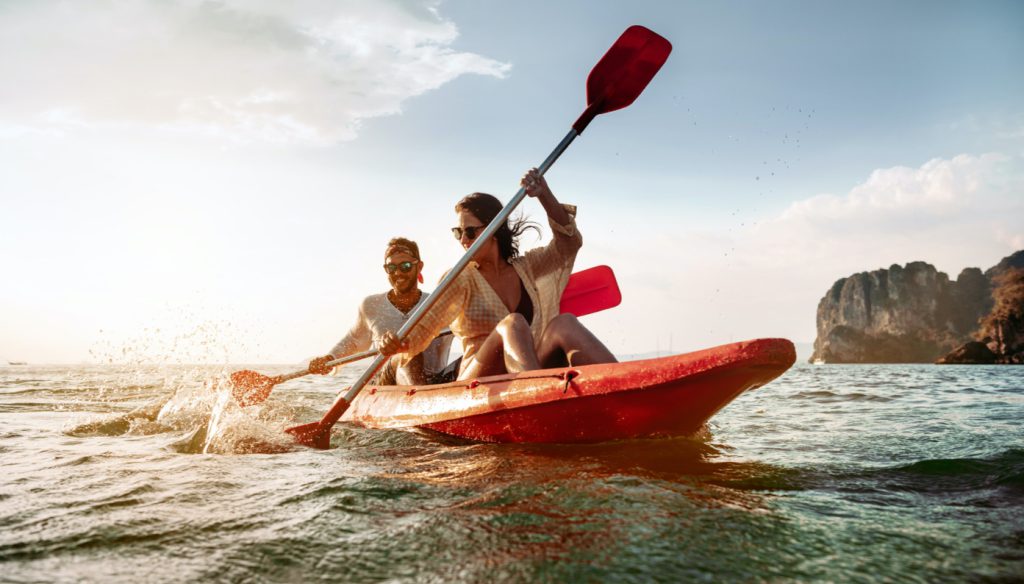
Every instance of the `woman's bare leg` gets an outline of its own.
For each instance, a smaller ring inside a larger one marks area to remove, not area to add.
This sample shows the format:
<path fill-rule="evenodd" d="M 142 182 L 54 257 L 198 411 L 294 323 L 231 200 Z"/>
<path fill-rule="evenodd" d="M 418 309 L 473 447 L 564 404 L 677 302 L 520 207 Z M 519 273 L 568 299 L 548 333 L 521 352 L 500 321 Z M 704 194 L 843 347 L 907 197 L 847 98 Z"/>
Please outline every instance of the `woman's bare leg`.
<path fill-rule="evenodd" d="M 564 313 L 554 318 L 546 329 L 537 352 L 540 361 L 544 367 L 552 367 L 566 364 L 567 355 L 573 366 L 618 362 L 610 350 L 572 314 Z"/>
<path fill-rule="evenodd" d="M 519 313 L 513 313 L 501 320 L 481 346 L 476 356 L 474 363 L 464 370 L 460 378 L 479 377 L 539 369 L 541 365 L 533 341 L 529 325 Z"/>
<path fill-rule="evenodd" d="M 541 365 L 537 353 L 529 323 L 520 313 L 512 313 L 501 321 L 495 329 L 501 334 L 503 342 L 505 367 L 507 371 L 511 373 L 539 369 Z"/>

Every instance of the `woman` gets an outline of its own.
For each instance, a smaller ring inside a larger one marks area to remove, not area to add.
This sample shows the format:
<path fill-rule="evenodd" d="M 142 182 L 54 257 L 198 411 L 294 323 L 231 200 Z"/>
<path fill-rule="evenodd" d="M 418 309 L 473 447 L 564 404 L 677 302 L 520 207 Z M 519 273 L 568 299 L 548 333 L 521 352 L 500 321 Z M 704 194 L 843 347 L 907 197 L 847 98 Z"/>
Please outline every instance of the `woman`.
<path fill-rule="evenodd" d="M 388 242 L 384 256 L 384 267 L 391 289 L 386 292 L 369 296 L 362 301 L 356 322 L 349 331 L 327 354 L 310 361 L 308 369 L 313 373 L 325 374 L 330 372 L 327 362 L 367 350 L 374 345 L 379 345 L 384 335 L 399 330 L 411 313 L 427 295 L 420 290 L 418 284 L 423 281 L 420 273 L 423 267 L 418 246 L 414 241 L 401 237 L 395 237 Z M 427 350 L 400 366 L 392 359 L 386 364 L 377 378 L 376 383 L 390 385 L 395 383 L 416 385 L 426 383 L 428 377 L 440 371 L 445 367 L 451 336 L 446 336 L 435 340 L 431 337 Z"/>
<path fill-rule="evenodd" d="M 520 181 L 528 196 L 536 198 L 544 208 L 553 232 L 553 239 L 545 246 L 519 255 L 517 238 L 524 230 L 533 227 L 525 221 L 505 222 L 482 248 L 402 344 L 394 334 L 385 335 L 381 342 L 382 353 L 389 355 L 403 351 L 402 362 L 426 348 L 432 338 L 448 325 L 463 344 L 463 358 L 458 378 L 464 379 L 566 365 L 582 365 L 617 361 L 611 352 L 571 314 L 559 314 L 559 304 L 582 241 L 575 224 L 575 207 L 560 204 L 537 169 L 531 169 Z M 458 226 L 451 230 L 466 250 L 471 246 L 477 236 L 502 209 L 501 201 L 488 194 L 474 192 L 457 203 Z"/>

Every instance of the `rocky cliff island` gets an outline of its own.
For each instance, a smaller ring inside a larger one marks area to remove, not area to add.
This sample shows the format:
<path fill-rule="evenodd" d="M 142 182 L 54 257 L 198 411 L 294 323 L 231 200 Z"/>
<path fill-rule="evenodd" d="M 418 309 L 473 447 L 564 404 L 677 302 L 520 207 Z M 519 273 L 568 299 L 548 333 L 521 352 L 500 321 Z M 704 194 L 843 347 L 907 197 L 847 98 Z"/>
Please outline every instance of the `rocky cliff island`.
<path fill-rule="evenodd" d="M 998 362 L 1011 363 L 1024 361 L 1024 275 L 1024 271 L 1014 268 L 1024 268 L 1024 251 L 1019 251 L 984 272 L 977 268 L 966 268 L 953 280 L 930 264 L 918 262 L 857 274 L 838 280 L 820 301 L 817 310 L 817 334 L 811 361 L 829 363 L 930 363 L 943 358 L 945 362 Z M 981 350 L 979 344 L 992 352 L 991 361 Z"/>

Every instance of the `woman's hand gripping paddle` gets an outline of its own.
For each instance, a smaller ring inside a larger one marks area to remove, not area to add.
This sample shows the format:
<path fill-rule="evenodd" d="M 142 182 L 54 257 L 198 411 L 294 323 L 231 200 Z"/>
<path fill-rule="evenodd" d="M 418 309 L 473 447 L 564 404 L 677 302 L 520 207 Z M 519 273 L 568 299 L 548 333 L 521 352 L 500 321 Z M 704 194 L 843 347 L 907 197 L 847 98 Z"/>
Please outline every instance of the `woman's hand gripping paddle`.
<path fill-rule="evenodd" d="M 609 266 L 597 266 L 571 274 L 561 299 L 560 312 L 571 313 L 578 317 L 615 307 L 622 301 L 615 275 Z M 312 374 L 308 368 L 290 373 L 272 377 L 250 370 L 237 371 L 231 374 L 232 394 L 238 404 L 243 407 L 259 404 L 267 399 L 275 386 L 285 381 Z M 378 350 L 370 350 L 326 362 L 325 367 L 335 367 L 377 355 Z"/>
<path fill-rule="evenodd" d="M 630 26 L 618 39 L 591 71 L 587 81 L 587 107 L 560 143 L 538 168 L 542 176 L 597 115 L 627 107 L 640 95 L 667 59 L 672 45 L 664 38 L 641 26 Z M 396 334 L 399 340 L 403 340 L 433 306 L 485 243 L 505 221 L 526 195 L 525 189 L 521 187 L 518 192 L 490 223 L 426 300 L 422 302 Z M 287 429 L 300 444 L 322 449 L 329 448 L 331 428 L 348 408 L 351 402 L 384 364 L 386 357 L 378 355 L 371 365 L 344 395 L 340 395 L 321 421 Z"/>

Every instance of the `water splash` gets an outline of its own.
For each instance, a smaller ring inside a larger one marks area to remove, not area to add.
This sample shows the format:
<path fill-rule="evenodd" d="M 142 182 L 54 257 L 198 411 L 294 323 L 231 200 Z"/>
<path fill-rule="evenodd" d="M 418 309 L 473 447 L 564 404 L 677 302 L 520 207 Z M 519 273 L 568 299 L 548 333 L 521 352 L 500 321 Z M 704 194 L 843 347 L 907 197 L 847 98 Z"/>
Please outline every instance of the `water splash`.
<path fill-rule="evenodd" d="M 296 447 L 292 439 L 283 432 L 290 420 L 279 415 L 272 402 L 241 408 L 233 398 L 229 380 L 223 379 L 219 381 L 214 403 L 209 415 L 206 435 L 202 450 L 203 454 L 262 453 L 278 453 L 291 450 Z"/>
<path fill-rule="evenodd" d="M 168 445 L 171 450 L 187 454 L 226 454 L 279 453 L 294 449 L 294 442 L 283 430 L 294 423 L 293 409 L 273 399 L 258 405 L 242 408 L 233 400 L 230 382 L 225 372 L 198 383 L 194 381 L 181 381 L 170 389 L 168 394 L 127 413 L 89 421 L 66 430 L 66 434 L 80 437 L 126 435 L 144 436 L 176 433 L 175 439 Z"/>

